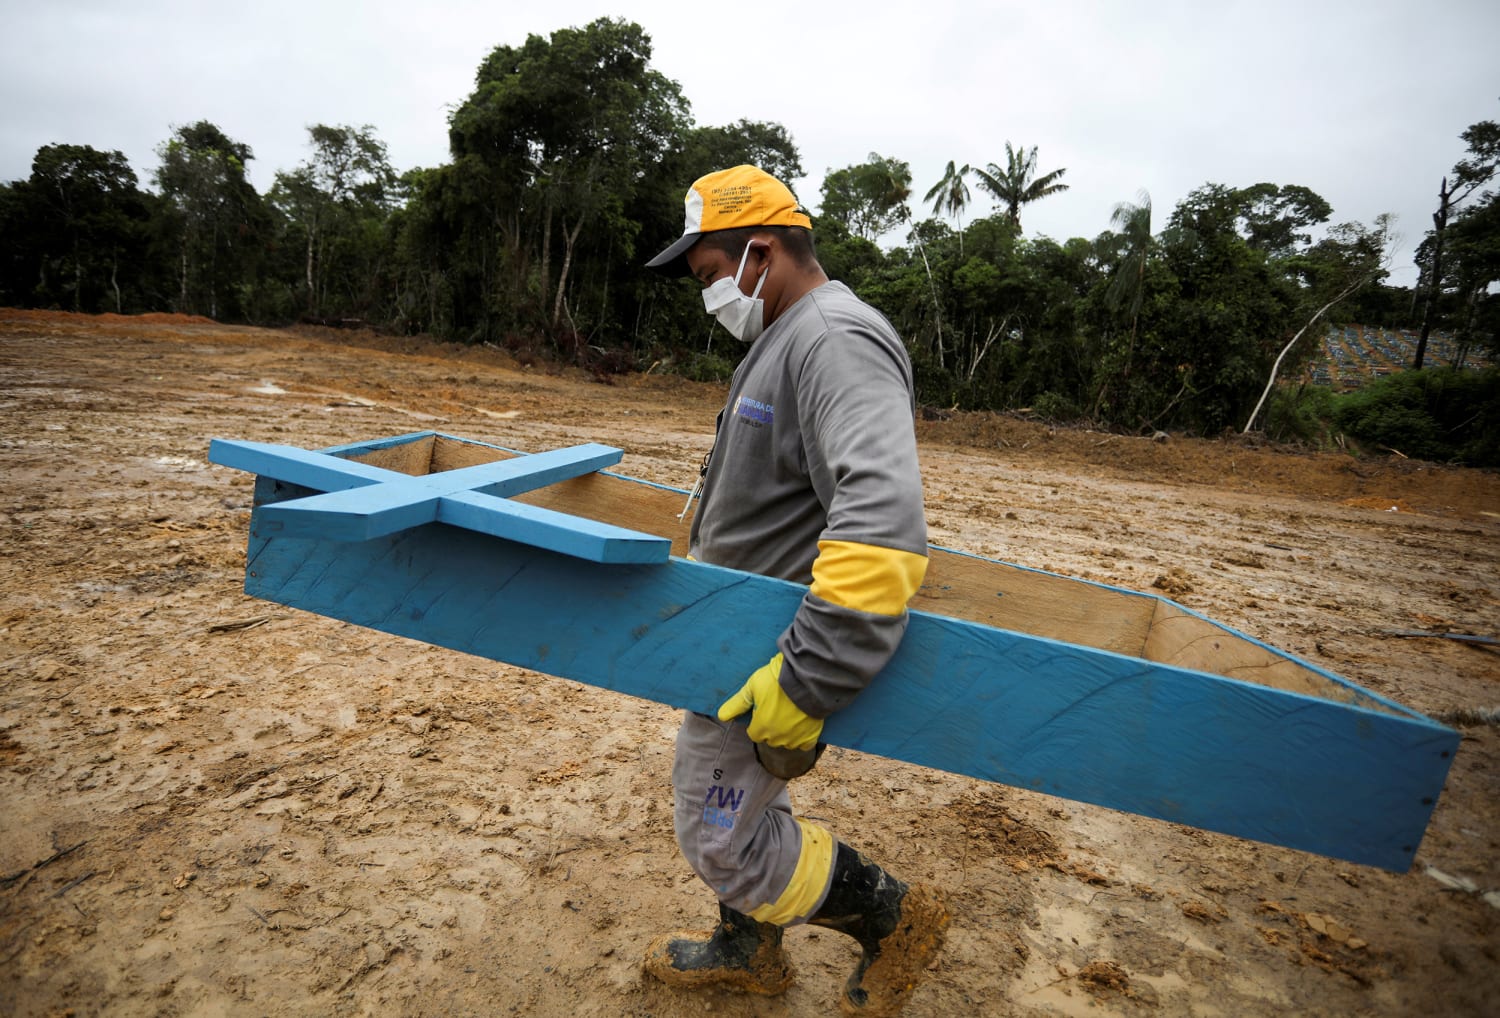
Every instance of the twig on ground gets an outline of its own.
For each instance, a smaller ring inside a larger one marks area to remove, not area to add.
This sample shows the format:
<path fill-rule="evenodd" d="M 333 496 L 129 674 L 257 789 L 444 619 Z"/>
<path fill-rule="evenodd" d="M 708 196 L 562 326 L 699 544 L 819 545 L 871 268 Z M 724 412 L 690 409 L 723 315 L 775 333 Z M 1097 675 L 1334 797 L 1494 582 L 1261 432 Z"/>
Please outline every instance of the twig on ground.
<path fill-rule="evenodd" d="M 219 633 L 248 630 L 272 621 L 274 617 L 270 615 L 265 615 L 243 620 L 217 623 L 208 626 L 207 633 Z"/>
<path fill-rule="evenodd" d="M 1439 638 L 1490 646 L 1500 646 L 1500 637 L 1485 636 L 1438 631 L 1399 629 L 1381 630 L 1382 635 L 1401 637 L 1424 637 Z"/>
<path fill-rule="evenodd" d="M 92 839 L 87 839 L 65 849 L 61 849 L 50 856 L 27 868 L 5 876 L 0 876 L 0 886 L 7 886 L 34 872 L 39 870 L 56 861 L 65 857 L 88 843 Z"/>
<path fill-rule="evenodd" d="M 50 896 L 54 898 L 60 897 L 67 893 L 68 891 L 90 879 L 97 874 L 97 871 L 92 871 L 69 882 Z"/>

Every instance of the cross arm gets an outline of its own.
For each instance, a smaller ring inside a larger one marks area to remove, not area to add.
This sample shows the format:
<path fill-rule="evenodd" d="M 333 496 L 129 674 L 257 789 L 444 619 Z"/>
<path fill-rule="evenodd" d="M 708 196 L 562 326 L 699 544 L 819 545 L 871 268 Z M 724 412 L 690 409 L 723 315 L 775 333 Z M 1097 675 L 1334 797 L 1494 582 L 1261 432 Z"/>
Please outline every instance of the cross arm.
<path fill-rule="evenodd" d="M 660 564 L 671 556 L 668 539 L 546 509 L 508 501 L 508 497 L 597 471 L 620 462 L 622 450 L 592 443 L 423 475 L 409 475 L 324 453 L 265 443 L 214 439 L 210 446 L 209 460 L 322 492 L 257 507 L 254 526 L 262 533 L 291 538 L 360 542 L 387 536 L 428 523 L 439 522 L 600 563 Z"/>

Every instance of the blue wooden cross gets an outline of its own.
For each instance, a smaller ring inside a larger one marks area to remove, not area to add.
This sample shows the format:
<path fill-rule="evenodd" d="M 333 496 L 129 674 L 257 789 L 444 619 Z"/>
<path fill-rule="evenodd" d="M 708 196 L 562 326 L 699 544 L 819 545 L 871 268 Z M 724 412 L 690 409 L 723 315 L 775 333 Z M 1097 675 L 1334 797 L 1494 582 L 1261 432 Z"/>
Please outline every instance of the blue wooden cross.
<path fill-rule="evenodd" d="M 263 507 L 259 513 L 261 526 L 282 536 L 354 542 L 390 535 L 422 524 L 439 522 L 596 562 L 644 564 L 665 562 L 670 556 L 670 540 L 513 501 L 509 497 L 618 464 L 623 452 L 603 445 L 588 444 L 417 477 L 324 453 L 274 444 L 216 439 L 211 442 L 208 459 L 213 462 L 323 492 Z"/>

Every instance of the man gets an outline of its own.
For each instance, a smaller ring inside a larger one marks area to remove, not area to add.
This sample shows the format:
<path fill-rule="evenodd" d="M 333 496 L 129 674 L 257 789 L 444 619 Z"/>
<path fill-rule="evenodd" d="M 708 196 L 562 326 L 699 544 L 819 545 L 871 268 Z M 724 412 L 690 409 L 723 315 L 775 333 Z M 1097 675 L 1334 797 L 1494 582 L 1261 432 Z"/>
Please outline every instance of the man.
<path fill-rule="evenodd" d="M 764 665 L 712 716 L 688 712 L 678 734 L 673 772 L 676 834 L 685 857 L 720 900 L 720 923 L 706 934 L 665 934 L 648 948 L 646 971 L 673 985 L 717 984 L 768 995 L 783 992 L 793 978 L 781 945 L 782 927 L 806 922 L 847 933 L 861 944 L 862 956 L 844 991 L 841 1007 L 848 1014 L 885 1015 L 899 1012 L 941 944 L 949 915 L 934 888 L 898 881 L 824 829 L 793 815 L 786 781 L 810 770 L 820 752 L 823 719 L 851 702 L 893 654 L 906 628 L 906 605 L 926 569 L 926 531 L 913 425 L 914 397 L 910 363 L 899 337 L 883 316 L 826 276 L 813 251 L 810 219 L 787 187 L 756 167 L 740 166 L 702 176 L 687 192 L 685 233 L 647 265 L 671 275 L 695 277 L 704 287 L 705 308 L 737 338 L 752 345 L 736 373 L 704 473 L 702 495 L 691 527 L 690 554 L 698 560 L 804 583 L 810 589 Z"/>

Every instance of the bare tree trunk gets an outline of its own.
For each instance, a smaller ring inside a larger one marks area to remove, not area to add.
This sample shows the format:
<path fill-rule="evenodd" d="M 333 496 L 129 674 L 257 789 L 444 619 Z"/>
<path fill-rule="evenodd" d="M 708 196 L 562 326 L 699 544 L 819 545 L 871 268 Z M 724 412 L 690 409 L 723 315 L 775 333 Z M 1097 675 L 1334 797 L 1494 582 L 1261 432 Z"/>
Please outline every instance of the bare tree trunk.
<path fill-rule="evenodd" d="M 992 322 L 987 331 L 986 338 L 980 346 L 967 372 L 967 381 L 972 382 L 974 376 L 980 363 L 995 341 L 1004 335 L 1011 316 L 1007 315 L 997 327 Z"/>
<path fill-rule="evenodd" d="M 1471 288 L 1466 305 L 1465 321 L 1457 336 L 1457 346 L 1454 359 L 1451 366 L 1455 371 L 1462 368 L 1473 345 L 1473 324 L 1477 308 L 1477 302 L 1480 294 L 1485 288 L 1485 284 L 1481 283 Z"/>
<path fill-rule="evenodd" d="M 1421 329 L 1413 360 L 1412 370 L 1421 370 L 1435 314 L 1441 283 L 1441 269 L 1444 233 L 1450 208 L 1451 194 L 1448 187 L 1448 180 L 1446 176 L 1441 181 L 1439 209 L 1432 216 L 1434 224 L 1434 243 L 1428 290 L 1424 307 Z"/>
<path fill-rule="evenodd" d="M 913 236 L 917 243 L 925 268 L 934 305 L 936 328 L 935 348 L 939 369 L 944 369 L 943 340 L 941 314 L 941 308 L 936 289 L 935 283 L 925 251 L 925 246 L 922 242 L 920 236 L 914 232 Z"/>
<path fill-rule="evenodd" d="M 316 306 L 316 295 L 314 278 L 315 227 L 309 227 L 307 235 L 305 266 L 305 280 L 307 291 L 307 308 L 309 312 L 314 311 Z"/>
<path fill-rule="evenodd" d="M 544 217 L 539 276 L 540 284 L 540 302 L 544 307 L 549 295 L 550 253 L 553 208 L 549 197 L 547 202 Z M 556 311 L 554 311 L 554 324 L 556 317 Z"/>
<path fill-rule="evenodd" d="M 613 257 L 605 259 L 603 278 L 600 289 L 599 310 L 599 324 L 608 320 L 609 299 L 608 294 L 611 278 L 611 268 L 614 262 Z M 600 325 L 596 325 L 594 330 L 597 334 Z"/>
<path fill-rule="evenodd" d="M 217 320 L 218 316 L 217 307 L 217 253 L 218 223 L 215 221 L 213 233 L 210 260 L 210 270 L 208 279 L 209 285 L 209 317 Z"/>
<path fill-rule="evenodd" d="M 578 221 L 570 232 L 565 235 L 565 248 L 563 261 L 560 271 L 551 320 L 551 327 L 555 329 L 561 317 L 563 300 L 574 248 L 583 224 L 583 218 L 581 215 Z"/>
<path fill-rule="evenodd" d="M 1249 432 L 1265 403 L 1274 385 L 1279 368 L 1284 358 L 1307 330 L 1333 306 L 1352 294 L 1367 282 L 1370 277 L 1361 276 L 1318 310 L 1281 350 L 1274 363 L 1265 389 L 1242 430 L 1242 435 Z"/>
<path fill-rule="evenodd" d="M 1137 336 L 1138 323 L 1140 304 L 1143 300 L 1144 272 L 1147 258 L 1141 257 L 1137 271 L 1137 287 L 1133 300 L 1132 321 L 1130 338 L 1123 373 L 1125 377 L 1129 377 L 1133 360 L 1133 351 Z"/>
<path fill-rule="evenodd" d="M 118 258 L 116 257 L 111 259 L 111 269 L 110 280 L 115 299 L 115 310 L 117 314 L 122 313 L 122 307 L 121 292 L 117 280 Z"/>

